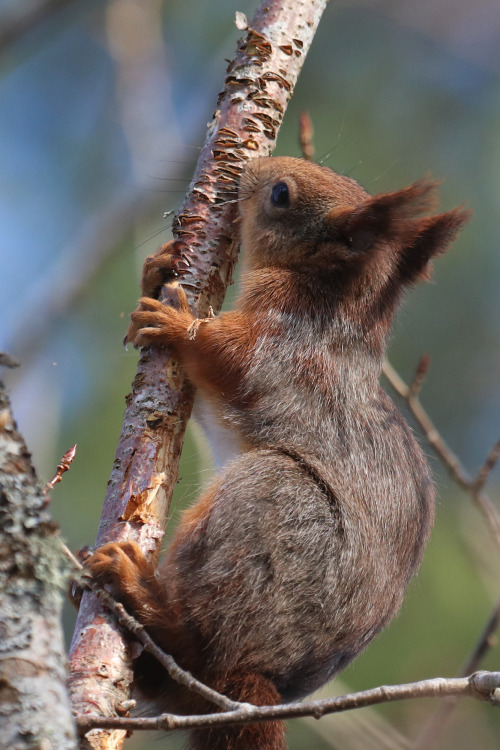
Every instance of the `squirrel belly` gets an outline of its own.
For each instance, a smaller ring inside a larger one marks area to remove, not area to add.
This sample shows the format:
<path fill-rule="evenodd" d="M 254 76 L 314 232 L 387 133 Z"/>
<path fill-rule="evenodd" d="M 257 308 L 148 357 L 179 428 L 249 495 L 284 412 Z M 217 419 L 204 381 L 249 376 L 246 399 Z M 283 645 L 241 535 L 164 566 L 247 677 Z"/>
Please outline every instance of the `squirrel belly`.
<path fill-rule="evenodd" d="M 196 422 L 201 428 L 209 443 L 216 469 L 220 471 L 231 461 L 241 453 L 239 446 L 239 436 L 230 426 L 222 423 L 216 409 L 215 405 L 198 390 L 195 397 L 192 415 Z"/>

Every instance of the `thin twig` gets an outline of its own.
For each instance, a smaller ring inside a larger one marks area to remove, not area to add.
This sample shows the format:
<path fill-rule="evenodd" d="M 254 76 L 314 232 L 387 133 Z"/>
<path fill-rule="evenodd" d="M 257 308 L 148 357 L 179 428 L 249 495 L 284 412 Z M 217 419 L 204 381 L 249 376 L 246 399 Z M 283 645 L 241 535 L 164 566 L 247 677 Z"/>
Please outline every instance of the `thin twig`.
<path fill-rule="evenodd" d="M 83 566 L 77 558 L 71 551 L 64 542 L 60 539 L 60 543 L 63 553 L 67 556 L 69 560 L 77 570 L 82 570 Z"/>
<path fill-rule="evenodd" d="M 49 482 L 47 482 L 45 489 L 45 493 L 48 493 L 55 485 L 61 481 L 64 473 L 69 470 L 73 461 L 75 457 L 76 453 L 77 443 L 71 448 L 65 452 L 60 462 L 57 467 L 56 473 Z"/>
<path fill-rule="evenodd" d="M 500 685 L 500 672 L 479 672 L 464 678 L 437 678 L 401 685 L 383 686 L 356 693 L 318 701 L 298 702 L 273 706 L 254 706 L 227 712 L 201 715 L 181 716 L 166 714 L 150 719 L 122 718 L 107 718 L 89 715 L 77 715 L 77 721 L 81 734 L 94 727 L 128 729 L 161 729 L 165 731 L 232 725 L 309 716 L 319 719 L 324 715 L 379 704 L 409 699 L 456 696 L 461 697 L 471 697 L 481 700 L 489 700 L 494 704 L 498 704 Z"/>
<path fill-rule="evenodd" d="M 413 380 L 410 385 L 408 391 L 408 398 L 414 400 L 418 398 L 421 389 L 425 381 L 430 365 L 430 358 L 428 354 L 422 355 L 416 370 Z"/>
<path fill-rule="evenodd" d="M 500 440 L 498 440 L 491 449 L 483 465 L 479 471 L 474 481 L 473 489 L 474 493 L 480 493 L 482 490 L 491 472 L 494 468 L 500 456 Z"/>
<path fill-rule="evenodd" d="M 418 394 L 427 371 L 428 363 L 422 367 L 422 359 L 411 387 L 407 385 L 387 360 L 383 364 L 383 373 L 397 393 L 404 399 L 428 441 L 440 460 L 456 483 L 470 495 L 486 521 L 498 550 L 500 551 L 500 517 L 496 509 L 488 498 L 482 491 L 484 484 L 500 453 L 500 442 L 495 444 L 476 478 L 472 478 L 465 469 L 459 459 L 447 445 L 418 399 Z"/>
<path fill-rule="evenodd" d="M 362 711 L 348 711 L 341 713 L 325 715 L 320 722 L 311 717 L 301 717 L 299 720 L 324 742 L 328 747 L 345 750 L 359 750 L 363 748 L 367 750 L 412 750 L 412 743 L 410 739 L 392 724 L 388 717 L 384 717 L 377 707 L 365 707 Z M 341 679 L 335 679 L 335 693 L 331 692 L 332 686 L 325 687 L 320 692 L 315 694 L 315 699 L 331 698 L 347 692 L 346 688 L 342 683 Z M 315 742 L 311 739 L 308 747 L 315 747 Z"/>
<path fill-rule="evenodd" d="M 500 623 L 500 596 L 495 604 L 486 624 L 474 648 L 459 672 L 459 676 L 465 676 L 477 670 L 479 667 L 488 650 L 492 648 L 496 645 L 497 641 L 495 634 Z"/>

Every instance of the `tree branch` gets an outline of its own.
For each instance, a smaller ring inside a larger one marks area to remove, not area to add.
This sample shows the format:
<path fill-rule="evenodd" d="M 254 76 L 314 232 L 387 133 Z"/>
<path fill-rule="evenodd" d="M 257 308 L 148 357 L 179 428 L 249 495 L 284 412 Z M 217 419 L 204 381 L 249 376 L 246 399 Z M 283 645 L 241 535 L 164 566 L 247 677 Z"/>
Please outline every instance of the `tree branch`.
<path fill-rule="evenodd" d="M 238 28 L 247 32 L 232 62 L 187 195 L 174 222 L 174 234 L 190 246 L 190 269 L 183 279 L 183 284 L 197 313 L 203 317 L 210 306 L 219 310 L 236 260 L 237 242 L 232 223 L 236 215 L 234 204 L 239 176 L 248 158 L 271 154 L 286 107 L 327 0 L 268 0 L 261 3 L 251 24 L 245 30 L 246 18 L 238 16 Z M 177 480 L 179 459 L 186 423 L 192 407 L 193 393 L 178 363 L 168 351 L 143 350 L 128 403 L 97 537 L 97 545 L 127 538 L 134 538 L 148 558 L 155 558 L 158 552 L 170 499 Z M 116 706 L 127 700 L 132 676 L 125 644 L 115 623 L 109 622 L 101 605 L 89 594 L 83 596 L 70 655 L 71 676 L 70 683 L 75 708 L 79 713 L 99 712 L 106 716 L 114 713 Z M 122 736 L 96 732 L 87 738 L 87 747 L 120 747 Z"/>
<path fill-rule="evenodd" d="M 57 467 L 55 474 L 49 482 L 47 482 L 45 489 L 45 493 L 50 492 L 56 484 L 60 482 L 65 472 L 69 470 L 74 459 L 75 458 L 77 445 L 76 444 L 66 451 Z"/>
<path fill-rule="evenodd" d="M 274 706 L 254 706 L 227 712 L 202 715 L 182 716 L 167 714 L 148 719 L 126 718 L 113 718 L 103 719 L 97 716 L 77 715 L 77 722 L 81 732 L 97 726 L 126 729 L 159 729 L 167 731 L 230 725 L 311 716 L 318 719 L 325 715 L 385 703 L 409 699 L 457 696 L 488 700 L 498 707 L 500 698 L 500 672 L 479 672 L 464 678 L 438 678 L 400 685 L 383 686 L 360 692 L 323 700 L 292 703 Z"/>

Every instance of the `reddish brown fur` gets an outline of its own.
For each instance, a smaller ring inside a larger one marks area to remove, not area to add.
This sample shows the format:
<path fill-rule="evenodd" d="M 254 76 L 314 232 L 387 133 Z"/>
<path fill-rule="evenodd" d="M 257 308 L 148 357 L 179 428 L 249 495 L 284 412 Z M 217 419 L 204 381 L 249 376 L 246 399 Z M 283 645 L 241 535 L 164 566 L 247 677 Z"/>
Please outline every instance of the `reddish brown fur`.
<path fill-rule="evenodd" d="M 387 335 L 404 288 L 426 276 L 430 259 L 444 251 L 468 217 L 460 210 L 419 219 L 431 204 L 436 185 L 422 181 L 398 192 L 371 197 L 355 182 L 314 164 L 295 159 L 256 159 L 243 175 L 240 188 L 241 240 L 246 269 L 236 310 L 196 325 L 182 288 L 171 284 L 169 306 L 152 298 L 164 273 L 182 273 L 184 245 L 169 244 L 145 265 L 142 301 L 126 336 L 137 344 L 163 344 L 174 347 L 201 396 L 200 421 L 214 436 L 221 472 L 195 506 L 185 514 L 157 576 L 133 544 L 106 545 L 87 564 L 98 580 L 112 583 L 118 595 L 164 649 L 198 677 L 231 697 L 263 705 L 299 698 L 314 690 L 346 665 L 397 612 L 407 583 L 418 567 L 433 519 L 433 489 L 427 464 L 408 427 L 378 384 Z M 200 750 L 281 750 L 284 746 L 284 727 L 279 723 L 194 732 L 191 746 Z M 162 710 L 207 711 L 212 708 L 175 684 L 145 656 L 137 662 L 138 685 Z"/>
<path fill-rule="evenodd" d="M 285 750 L 285 735 L 283 722 L 270 722 L 243 726 L 228 727 L 222 730 L 200 730 L 193 733 L 191 740 L 193 750 L 204 750 L 208 747 L 212 750 L 261 750 Z M 244 673 L 232 673 L 219 682 L 214 684 L 214 688 L 224 692 L 232 699 L 257 705 L 276 705 L 280 703 L 280 697 L 276 689 L 270 681 L 260 675 Z"/>

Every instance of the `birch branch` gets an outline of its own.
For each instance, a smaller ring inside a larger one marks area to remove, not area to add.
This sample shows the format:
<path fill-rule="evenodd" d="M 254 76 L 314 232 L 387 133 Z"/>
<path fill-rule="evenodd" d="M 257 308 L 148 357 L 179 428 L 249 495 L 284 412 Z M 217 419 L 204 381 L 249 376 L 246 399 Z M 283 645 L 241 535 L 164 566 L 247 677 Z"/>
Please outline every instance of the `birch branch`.
<path fill-rule="evenodd" d="M 238 179 L 248 158 L 270 154 L 301 67 L 327 0 L 268 0 L 261 3 L 250 25 L 241 13 L 237 15 L 238 29 L 247 32 L 227 70 L 227 76 L 187 195 L 174 221 L 174 234 L 191 248 L 189 273 L 183 276 L 183 285 L 197 314 L 203 317 L 210 306 L 219 311 L 236 260 L 237 242 L 233 226 Z M 170 500 L 178 475 L 178 465 L 186 424 L 192 408 L 193 390 L 185 378 L 178 361 L 167 350 L 143 350 L 127 406 L 98 532 L 96 545 L 131 538 L 137 542 L 147 557 L 155 559 L 158 553 Z M 78 713 L 99 713 L 107 717 L 115 713 L 115 707 L 128 699 L 132 673 L 126 645 L 116 624 L 108 619 L 102 606 L 90 593 L 84 593 L 70 653 L 70 685 L 75 708 Z M 85 738 L 85 748 L 120 748 L 125 733 L 95 730 Z"/>

